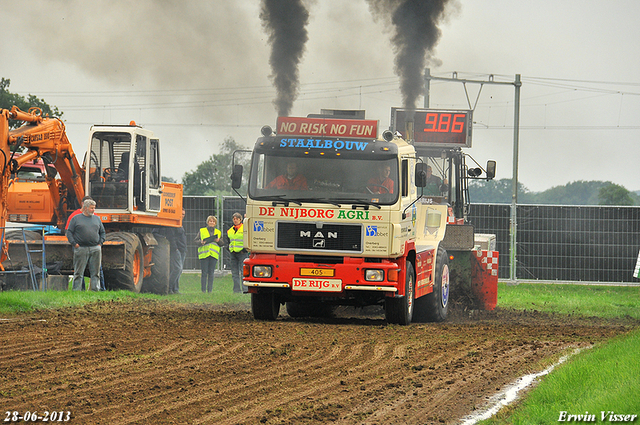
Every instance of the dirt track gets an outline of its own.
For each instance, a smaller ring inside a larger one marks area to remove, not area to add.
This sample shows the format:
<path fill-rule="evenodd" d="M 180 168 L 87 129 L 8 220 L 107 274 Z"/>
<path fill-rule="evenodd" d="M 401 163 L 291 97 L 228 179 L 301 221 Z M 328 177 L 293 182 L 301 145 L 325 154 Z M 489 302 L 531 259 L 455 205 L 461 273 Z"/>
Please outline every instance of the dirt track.
<path fill-rule="evenodd" d="M 221 424 L 317 424 L 329 422 L 339 424 L 401 424 L 454 423 L 480 406 L 498 389 L 523 374 L 541 369 L 540 360 L 555 357 L 570 347 L 587 346 L 628 330 L 637 323 L 607 323 L 603 321 L 552 317 L 536 313 L 484 312 L 473 318 L 461 313 L 442 324 L 416 324 L 406 327 L 386 325 L 381 315 L 306 321 L 281 316 L 277 322 L 255 322 L 245 307 L 231 309 L 212 306 L 183 306 L 140 300 L 133 304 L 105 303 L 84 307 L 16 316 L 0 321 L 0 399 L 4 421 L 7 412 L 71 411 L 71 423 L 86 424 L 212 423 Z"/>

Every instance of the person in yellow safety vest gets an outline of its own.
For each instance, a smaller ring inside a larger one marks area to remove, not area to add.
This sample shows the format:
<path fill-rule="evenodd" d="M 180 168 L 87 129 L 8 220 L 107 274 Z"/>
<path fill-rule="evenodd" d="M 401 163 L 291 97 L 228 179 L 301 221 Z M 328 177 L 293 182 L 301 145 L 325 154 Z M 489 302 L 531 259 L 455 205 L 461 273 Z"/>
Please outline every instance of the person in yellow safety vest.
<path fill-rule="evenodd" d="M 228 247 L 230 254 L 230 266 L 233 283 L 233 289 L 234 293 L 248 293 L 248 291 L 243 284 L 242 275 L 243 277 L 243 263 L 247 256 L 247 252 L 243 245 L 243 218 L 241 214 L 237 212 L 232 215 L 233 226 L 228 229 L 224 238 L 224 245 Z"/>
<path fill-rule="evenodd" d="M 201 289 L 204 294 L 206 292 L 211 293 L 213 288 L 214 272 L 219 258 L 220 248 L 219 244 L 221 236 L 221 231 L 216 228 L 217 218 L 211 214 L 206 221 L 206 227 L 200 228 L 199 232 L 195 239 L 195 241 L 198 246 L 198 255 L 201 267 Z"/>

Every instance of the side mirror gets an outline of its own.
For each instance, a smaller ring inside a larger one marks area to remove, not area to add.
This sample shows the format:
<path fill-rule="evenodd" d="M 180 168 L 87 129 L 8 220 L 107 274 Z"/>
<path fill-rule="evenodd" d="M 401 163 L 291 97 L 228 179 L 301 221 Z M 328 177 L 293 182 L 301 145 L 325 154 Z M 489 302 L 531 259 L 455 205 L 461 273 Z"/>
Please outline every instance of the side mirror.
<path fill-rule="evenodd" d="M 495 177 L 496 169 L 496 161 L 490 159 L 487 163 L 486 170 L 487 180 L 491 180 Z"/>
<path fill-rule="evenodd" d="M 415 168 L 415 183 L 416 187 L 426 187 L 427 183 L 427 164 L 423 163 L 416 163 Z"/>
<path fill-rule="evenodd" d="M 242 165 L 236 164 L 233 168 L 232 174 L 230 177 L 232 182 L 231 183 L 233 189 L 238 189 L 241 187 L 242 181 L 243 168 Z"/>

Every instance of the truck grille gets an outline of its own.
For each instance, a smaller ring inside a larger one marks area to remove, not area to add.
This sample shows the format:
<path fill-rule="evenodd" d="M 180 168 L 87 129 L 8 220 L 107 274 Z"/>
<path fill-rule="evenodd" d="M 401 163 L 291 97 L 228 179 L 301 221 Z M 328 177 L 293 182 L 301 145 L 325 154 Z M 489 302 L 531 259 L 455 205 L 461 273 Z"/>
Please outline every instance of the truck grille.
<path fill-rule="evenodd" d="M 362 225 L 325 224 L 290 222 L 278 222 L 276 225 L 276 245 L 278 249 L 301 251 L 311 251 L 316 253 L 325 252 L 337 252 L 362 253 Z"/>

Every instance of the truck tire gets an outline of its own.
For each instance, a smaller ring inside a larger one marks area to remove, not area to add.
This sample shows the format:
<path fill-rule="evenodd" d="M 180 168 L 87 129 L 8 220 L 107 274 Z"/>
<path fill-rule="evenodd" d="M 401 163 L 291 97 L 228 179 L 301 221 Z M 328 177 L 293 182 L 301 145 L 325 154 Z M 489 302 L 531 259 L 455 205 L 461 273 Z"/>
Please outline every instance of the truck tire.
<path fill-rule="evenodd" d="M 251 293 L 251 309 L 255 320 L 260 320 L 273 321 L 278 317 L 280 308 L 280 303 L 277 296 L 272 292 L 265 292 L 261 293 Z"/>
<path fill-rule="evenodd" d="M 447 252 L 442 248 L 438 248 L 436 260 L 436 270 L 433 288 L 433 292 L 416 300 L 416 317 L 418 321 L 441 322 L 446 320 L 449 306 L 450 285 L 448 257 Z"/>
<path fill-rule="evenodd" d="M 106 240 L 123 241 L 125 244 L 125 253 L 124 270 L 118 269 L 104 269 L 105 281 L 105 286 L 109 289 L 120 289 L 129 290 L 136 293 L 140 292 L 143 286 L 144 266 L 144 255 L 141 241 L 136 234 L 124 232 L 114 232 L 106 234 Z"/>
<path fill-rule="evenodd" d="M 159 235 L 154 235 L 158 244 L 152 249 L 152 256 L 151 275 L 143 280 L 142 292 L 164 295 L 169 294 L 170 278 L 170 243 L 166 238 Z"/>
<path fill-rule="evenodd" d="M 23 230 L 19 229 L 14 229 L 6 228 L 5 240 L 21 240 L 19 241 L 28 240 L 26 241 L 33 240 L 42 241 L 43 237 L 41 231 L 24 230 L 24 237 L 23 234 Z"/>
<path fill-rule="evenodd" d="M 413 316 L 414 304 L 415 274 L 412 262 L 406 261 L 405 286 L 405 296 L 400 298 L 385 298 L 385 315 L 387 322 L 392 324 L 407 325 L 411 323 Z"/>

